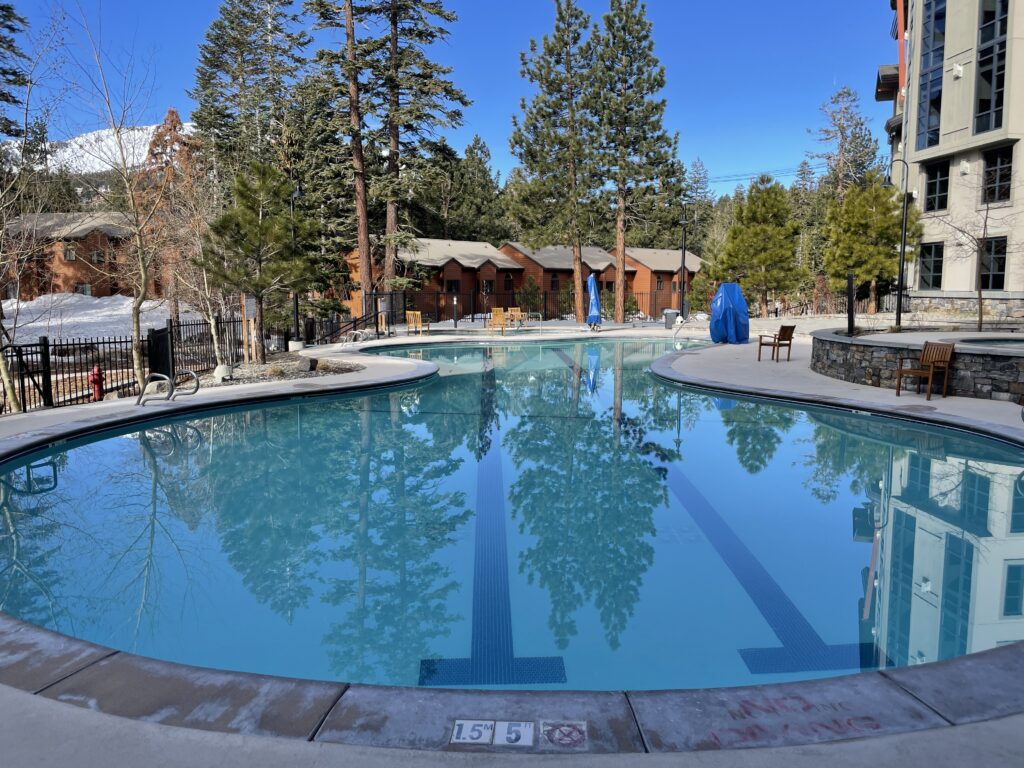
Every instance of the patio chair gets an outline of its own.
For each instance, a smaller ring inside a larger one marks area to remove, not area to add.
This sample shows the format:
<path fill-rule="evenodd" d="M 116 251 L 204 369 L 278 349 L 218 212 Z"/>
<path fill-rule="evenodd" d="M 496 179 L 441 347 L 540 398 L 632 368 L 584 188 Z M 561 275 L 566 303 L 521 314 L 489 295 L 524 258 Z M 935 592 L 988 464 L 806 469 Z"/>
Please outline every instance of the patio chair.
<path fill-rule="evenodd" d="M 896 396 L 900 395 L 902 377 L 912 376 L 917 378 L 917 385 L 916 392 L 920 394 L 922 381 L 926 379 L 926 400 L 930 400 L 932 389 L 932 381 L 935 373 L 943 373 L 942 396 L 946 398 L 949 374 L 955 345 L 951 343 L 926 342 L 919 356 L 909 355 L 902 355 L 898 360 L 896 375 Z M 912 361 L 916 362 L 916 367 L 904 367 L 905 361 Z"/>
<path fill-rule="evenodd" d="M 511 307 L 507 309 L 508 315 L 508 321 L 510 324 L 514 323 L 517 327 L 521 328 L 528 325 L 528 318 L 527 314 L 523 312 L 521 308 L 517 307 Z"/>
<path fill-rule="evenodd" d="M 429 334 L 430 325 L 429 321 L 423 322 L 421 311 L 406 311 L 407 334 L 411 335 L 415 332 L 421 335 L 425 333 Z"/>
<path fill-rule="evenodd" d="M 791 361 L 791 349 L 793 336 L 796 325 L 781 325 L 779 333 L 768 335 L 759 335 L 758 358 L 759 362 L 761 359 L 761 349 L 766 346 L 772 347 L 772 358 L 778 363 L 781 357 L 781 348 L 787 348 L 787 361 Z"/>
<path fill-rule="evenodd" d="M 486 328 L 489 330 L 495 330 L 500 328 L 502 335 L 505 335 L 508 319 L 504 308 L 493 308 L 491 312 L 491 318 L 487 321 Z"/>

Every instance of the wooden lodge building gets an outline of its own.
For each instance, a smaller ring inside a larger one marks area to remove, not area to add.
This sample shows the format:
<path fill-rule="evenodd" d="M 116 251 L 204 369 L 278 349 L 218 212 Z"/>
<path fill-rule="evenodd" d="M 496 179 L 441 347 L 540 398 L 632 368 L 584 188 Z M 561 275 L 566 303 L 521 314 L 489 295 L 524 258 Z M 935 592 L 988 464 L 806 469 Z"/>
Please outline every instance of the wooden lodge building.
<path fill-rule="evenodd" d="M 492 307 L 521 306 L 521 290 L 530 277 L 537 286 L 541 311 L 545 318 L 564 317 L 572 313 L 571 291 L 573 286 L 572 251 L 569 246 L 549 246 L 533 249 L 520 242 L 507 242 L 498 249 L 486 242 L 460 241 L 420 238 L 410 247 L 399 251 L 398 258 L 405 266 L 407 276 L 419 276 L 421 283 L 416 290 L 406 291 L 406 308 L 419 310 L 435 321 L 452 319 L 458 306 L 458 318 L 488 313 Z M 655 319 L 663 309 L 678 306 L 680 250 L 629 248 L 626 253 L 625 277 L 627 297 L 632 297 L 633 311 Z M 583 247 L 584 280 L 594 273 L 602 291 L 613 292 L 616 273 L 615 256 L 600 247 Z M 701 267 L 700 259 L 687 252 L 685 285 Z M 362 314 L 362 294 L 356 290 L 347 303 L 354 318 Z M 361 284 L 357 254 L 354 250 L 348 257 L 351 278 Z"/>
<path fill-rule="evenodd" d="M 107 268 L 131 233 L 126 215 L 116 212 L 74 212 L 70 213 L 51 213 L 25 216 L 14 221 L 5 235 L 9 240 L 8 247 L 11 251 L 25 251 L 26 257 L 19 260 L 19 268 L 13 270 L 10 264 L 4 264 L 4 274 L 0 275 L 0 292 L 4 299 L 32 300 L 43 294 L 56 293 L 76 293 L 94 296 L 108 296 L 119 293 L 119 287 Z"/>

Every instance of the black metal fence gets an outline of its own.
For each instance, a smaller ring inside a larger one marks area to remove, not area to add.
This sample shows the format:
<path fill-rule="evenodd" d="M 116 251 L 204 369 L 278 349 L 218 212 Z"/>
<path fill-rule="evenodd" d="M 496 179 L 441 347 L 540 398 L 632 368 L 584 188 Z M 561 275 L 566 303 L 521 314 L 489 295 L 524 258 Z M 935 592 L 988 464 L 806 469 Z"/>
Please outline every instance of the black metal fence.
<path fill-rule="evenodd" d="M 116 392 L 122 396 L 136 396 L 140 390 L 134 369 L 131 336 L 52 340 L 44 336 L 34 343 L 5 345 L 1 349 L 11 374 L 13 388 L 24 410 L 89 402 L 96 398 L 90 377 L 97 365 L 103 377 L 102 394 Z M 213 370 L 218 363 L 218 347 L 224 362 L 234 365 L 244 359 L 243 320 L 217 318 L 213 324 L 205 320 L 174 322 L 169 319 L 164 327 L 151 329 L 141 341 L 140 348 L 143 377 L 152 372 L 175 375 L 187 369 L 199 374 Z M 270 328 L 265 333 L 265 342 L 269 351 L 286 350 L 293 335 L 293 331 Z M 315 334 L 340 325 L 337 319 L 319 320 L 307 318 L 301 330 L 307 341 L 314 341 Z M 0 391 L 0 414 L 10 412 L 10 398 L 5 386 Z"/>

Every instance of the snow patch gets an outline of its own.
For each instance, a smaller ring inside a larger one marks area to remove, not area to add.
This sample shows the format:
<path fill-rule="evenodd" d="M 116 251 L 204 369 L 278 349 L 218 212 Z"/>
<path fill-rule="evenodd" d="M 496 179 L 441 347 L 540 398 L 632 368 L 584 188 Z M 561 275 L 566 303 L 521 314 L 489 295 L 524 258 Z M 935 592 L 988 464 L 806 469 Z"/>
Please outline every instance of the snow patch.
<path fill-rule="evenodd" d="M 95 297 L 76 294 L 59 293 L 43 295 L 33 301 L 6 300 L 2 302 L 4 325 L 18 343 L 34 343 L 39 336 L 46 335 L 52 340 L 76 338 L 127 336 L 131 335 L 131 297 L 123 296 Z M 141 323 L 143 333 L 150 328 L 165 326 L 169 313 L 169 305 L 161 300 L 146 301 L 142 306 Z M 200 320 L 183 307 L 182 319 Z"/>

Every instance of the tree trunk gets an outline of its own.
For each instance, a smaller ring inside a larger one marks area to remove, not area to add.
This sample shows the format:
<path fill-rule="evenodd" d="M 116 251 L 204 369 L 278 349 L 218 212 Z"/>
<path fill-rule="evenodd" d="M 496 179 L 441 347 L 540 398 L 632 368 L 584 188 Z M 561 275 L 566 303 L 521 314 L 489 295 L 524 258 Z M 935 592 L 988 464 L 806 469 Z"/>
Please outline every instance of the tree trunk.
<path fill-rule="evenodd" d="M 582 275 L 583 264 L 582 261 L 582 246 L 578 239 L 572 243 L 573 265 L 573 281 L 575 293 L 575 301 L 574 299 L 576 319 L 578 323 L 583 323 L 586 318 L 586 310 L 584 302 L 584 287 Z"/>
<path fill-rule="evenodd" d="M 869 287 L 869 295 L 868 314 L 873 315 L 877 313 L 877 279 L 873 278 L 870 282 Z"/>
<path fill-rule="evenodd" d="M 398 82 L 398 21 L 397 3 L 393 1 L 391 5 L 390 24 L 390 58 L 391 80 L 389 87 L 389 109 L 387 119 L 387 129 L 389 144 L 387 171 L 391 183 L 386 204 L 385 241 L 385 256 L 383 282 L 385 291 L 390 291 L 395 277 L 398 246 L 396 240 L 398 232 L 398 202 L 397 198 L 400 175 L 399 153 L 400 149 L 400 129 L 398 118 L 400 107 L 400 98 Z"/>
<path fill-rule="evenodd" d="M 354 190 L 360 284 L 363 306 L 361 314 L 366 314 L 369 310 L 367 306 L 368 296 L 372 289 L 372 267 L 368 223 L 366 179 L 361 130 L 361 115 L 358 76 L 356 66 L 354 16 L 352 0 L 345 0 L 346 52 L 349 104 L 350 143 L 354 176 Z"/>
<path fill-rule="evenodd" d="M 760 296 L 761 312 L 762 319 L 769 317 L 768 293 L 767 289 L 763 289 Z"/>
<path fill-rule="evenodd" d="M 262 296 L 255 296 L 255 341 L 254 345 L 255 361 L 258 364 L 266 364 L 266 350 L 264 332 L 264 304 Z"/>
<path fill-rule="evenodd" d="M 976 273 L 976 279 L 978 306 L 977 325 L 977 331 L 981 332 L 983 329 L 984 305 L 982 275 L 982 270 L 984 251 L 984 239 L 980 239 L 977 244 Z M 987 232 L 987 220 L 985 232 Z"/>
<path fill-rule="evenodd" d="M 615 304 L 614 315 L 615 323 L 625 323 L 625 219 L 626 191 L 625 184 L 619 182 L 617 192 L 616 231 L 616 245 L 615 249 L 616 263 L 615 290 Z"/>
<path fill-rule="evenodd" d="M 5 355 L 0 351 L 0 376 L 6 396 L 8 406 L 11 413 L 22 413 L 23 407 L 17 389 L 14 384 L 12 374 Z"/>
<path fill-rule="evenodd" d="M 144 298 L 144 293 L 134 295 L 131 307 L 131 324 L 133 373 L 141 392 L 146 375 L 144 370 L 141 338 L 141 324 L 140 320 L 141 308 Z"/>

